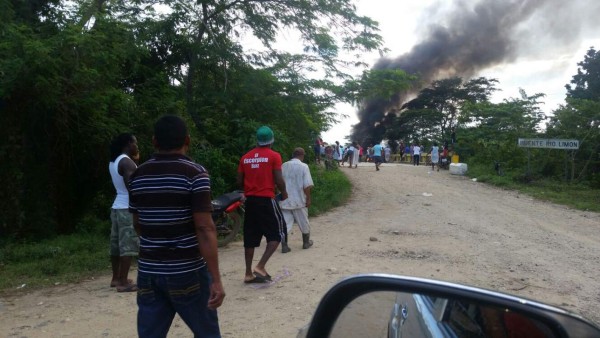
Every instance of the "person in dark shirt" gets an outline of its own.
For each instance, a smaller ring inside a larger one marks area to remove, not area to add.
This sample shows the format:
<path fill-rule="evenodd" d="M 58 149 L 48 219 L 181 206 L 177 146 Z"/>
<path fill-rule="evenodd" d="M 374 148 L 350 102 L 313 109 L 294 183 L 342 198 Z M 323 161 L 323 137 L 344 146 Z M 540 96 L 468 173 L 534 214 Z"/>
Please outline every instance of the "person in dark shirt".
<path fill-rule="evenodd" d="M 175 314 L 179 315 L 197 337 L 221 337 L 216 309 L 222 304 L 225 295 L 219 271 L 216 230 L 211 215 L 212 208 L 210 178 L 204 167 L 195 163 L 185 155 L 189 146 L 190 140 L 185 122 L 177 116 L 164 116 L 157 121 L 154 127 L 153 143 L 157 151 L 150 160 L 139 166 L 130 178 L 129 189 L 129 209 L 133 216 L 134 226 L 139 236 L 140 246 L 137 287 L 138 323 L 138 333 L 140 337 L 166 337 Z"/>

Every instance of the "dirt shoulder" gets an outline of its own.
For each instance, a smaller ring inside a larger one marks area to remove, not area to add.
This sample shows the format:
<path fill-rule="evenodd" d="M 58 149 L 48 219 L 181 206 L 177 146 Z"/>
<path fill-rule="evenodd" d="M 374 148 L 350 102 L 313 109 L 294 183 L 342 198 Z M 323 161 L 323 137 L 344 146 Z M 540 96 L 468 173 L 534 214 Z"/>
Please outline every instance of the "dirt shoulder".
<path fill-rule="evenodd" d="M 243 284 L 243 247 L 239 242 L 220 250 L 220 264 L 227 296 L 224 305 L 218 310 L 223 337 L 294 337 L 300 327 L 308 323 L 322 295 L 340 278 L 353 274 L 377 272 L 423 277 L 456 282 L 497 290 L 535 299 L 565 308 L 600 323 L 600 294 L 598 290 L 600 251 L 600 214 L 578 211 L 536 200 L 524 195 L 487 186 L 464 177 L 450 175 L 448 171 L 432 172 L 428 168 L 385 163 L 377 173 L 373 165 L 362 164 L 356 169 L 343 168 L 354 184 L 353 196 L 348 204 L 311 220 L 312 234 L 315 244 L 310 250 L 301 250 L 301 234 L 296 228 L 290 240 L 291 252 L 286 254 L 276 253 L 266 267 L 275 280 L 273 284 L 261 288 Z M 136 337 L 136 303 L 134 293 L 118 293 L 108 287 L 110 276 L 106 275 L 71 285 L 64 285 L 28 292 L 23 292 L 0 299 L 0 337 Z M 177 317 L 168 337 L 189 337 L 190 331 Z"/>

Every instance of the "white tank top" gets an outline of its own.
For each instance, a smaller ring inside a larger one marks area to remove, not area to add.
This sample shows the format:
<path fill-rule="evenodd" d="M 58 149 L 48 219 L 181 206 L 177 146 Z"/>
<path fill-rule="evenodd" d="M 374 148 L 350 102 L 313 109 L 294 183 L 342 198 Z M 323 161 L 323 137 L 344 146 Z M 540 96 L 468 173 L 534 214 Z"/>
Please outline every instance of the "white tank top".
<path fill-rule="evenodd" d="M 116 158 L 114 162 L 109 162 L 109 170 L 112 180 L 114 188 L 115 187 L 117 194 L 112 206 L 112 209 L 129 209 L 129 200 L 128 191 L 126 186 L 124 182 L 123 176 L 119 174 L 118 169 L 119 161 L 126 157 L 129 158 L 126 154 L 122 154 Z"/>

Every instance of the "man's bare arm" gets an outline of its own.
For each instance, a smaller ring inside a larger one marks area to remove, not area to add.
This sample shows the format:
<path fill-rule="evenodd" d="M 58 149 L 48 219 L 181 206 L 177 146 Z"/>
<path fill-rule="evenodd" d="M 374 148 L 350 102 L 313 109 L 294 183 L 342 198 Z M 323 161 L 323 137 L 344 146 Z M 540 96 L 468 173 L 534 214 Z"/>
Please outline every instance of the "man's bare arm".
<path fill-rule="evenodd" d="M 129 190 L 129 186 L 128 184 L 131 176 L 135 171 L 137 167 L 134 161 L 126 157 L 119 161 L 118 171 L 119 173 L 123 178 L 124 183 L 128 190 Z"/>
<path fill-rule="evenodd" d="M 208 270 L 212 278 L 212 283 L 210 287 L 210 297 L 208 303 L 208 307 L 211 309 L 216 309 L 222 304 L 225 294 L 221 280 L 218 262 L 218 254 L 216 229 L 210 212 L 194 212 L 193 216 L 196 234 L 199 246 L 200 253 L 206 262 Z"/>
<path fill-rule="evenodd" d="M 309 208 L 311 204 L 311 189 L 314 187 L 312 186 L 307 186 L 309 187 L 305 187 L 303 190 L 306 197 L 306 207 Z"/>

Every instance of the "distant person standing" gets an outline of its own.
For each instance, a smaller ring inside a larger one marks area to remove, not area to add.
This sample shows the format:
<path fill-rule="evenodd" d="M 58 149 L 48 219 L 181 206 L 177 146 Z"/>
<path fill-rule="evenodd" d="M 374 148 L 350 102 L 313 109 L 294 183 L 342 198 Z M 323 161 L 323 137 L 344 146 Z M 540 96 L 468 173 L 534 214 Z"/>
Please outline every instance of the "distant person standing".
<path fill-rule="evenodd" d="M 444 169 L 448 169 L 447 164 L 448 166 L 449 161 L 448 154 L 449 156 L 448 150 L 448 146 L 446 145 L 443 146 L 441 157 L 440 160 L 440 166 Z"/>
<path fill-rule="evenodd" d="M 439 159 L 440 161 L 439 154 L 439 148 L 437 143 L 435 141 L 430 152 L 431 154 L 431 161 L 432 169 L 433 171 L 436 165 L 437 165 L 437 171 L 439 171 Z"/>
<path fill-rule="evenodd" d="M 287 235 L 291 232 L 294 222 L 298 224 L 302 233 L 303 245 L 303 249 L 307 249 L 313 245 L 313 241 L 310 238 L 310 227 L 308 217 L 308 209 L 311 204 L 311 190 L 313 186 L 313 182 L 308 165 L 302 162 L 304 160 L 305 152 L 303 148 L 296 148 L 290 161 L 283 163 L 282 167 L 282 171 L 289 197 L 285 200 L 281 201 L 280 204 L 287 227 Z"/>
<path fill-rule="evenodd" d="M 324 154 L 325 154 L 325 158 L 329 160 L 333 160 L 334 156 L 334 146 L 330 145 L 325 143 Z"/>
<path fill-rule="evenodd" d="M 140 237 L 140 252 L 138 274 L 138 289 L 137 299 L 138 309 L 137 324 L 139 337 L 166 337 L 176 313 L 180 316 L 196 337 L 221 337 L 216 309 L 222 304 L 225 295 L 219 270 L 216 231 L 211 214 L 212 210 L 210 178 L 206 169 L 185 155 L 189 147 L 190 137 L 184 121 L 177 116 L 169 115 L 160 118 L 154 126 L 153 144 L 157 151 L 152 158 L 140 166 L 130 178 L 130 210 L 134 215 L 134 225 Z"/>
<path fill-rule="evenodd" d="M 280 190 L 282 202 L 288 198 L 285 182 L 282 175 L 282 160 L 280 154 L 271 149 L 274 139 L 274 133 L 268 126 L 262 126 L 257 131 L 257 146 L 242 157 L 239 163 L 237 181 L 238 185 L 243 188 L 246 199 L 245 206 L 244 233 L 245 263 L 246 267 L 244 281 L 246 283 L 264 283 L 272 280 L 266 269 L 266 265 L 269 259 L 283 240 L 282 250 L 289 250 L 287 243 L 286 225 L 281 211 L 278 204 L 275 200 L 275 186 Z M 266 238 L 267 243 L 263 255 L 253 271 L 252 266 L 255 248 L 259 247 L 263 236 Z"/>
<path fill-rule="evenodd" d="M 354 168 L 357 168 L 358 164 L 360 161 L 360 155 L 362 154 L 363 150 L 362 146 L 360 146 L 356 141 L 355 143 L 355 149 L 356 149 L 354 153 Z"/>
<path fill-rule="evenodd" d="M 320 164 L 321 152 L 322 143 L 323 143 L 322 139 L 319 137 L 318 136 L 315 140 L 315 143 L 313 148 L 314 150 L 316 161 L 317 164 Z"/>
<path fill-rule="evenodd" d="M 401 162 L 404 157 L 405 147 L 403 142 L 401 142 L 398 148 L 398 151 L 400 155 L 400 160 Z"/>
<path fill-rule="evenodd" d="M 358 153 L 358 149 L 356 149 L 355 144 L 355 142 L 352 142 L 350 146 L 348 148 L 347 155 L 349 164 L 349 168 L 352 168 L 353 166 L 355 155 L 354 157 L 355 152 Z"/>
<path fill-rule="evenodd" d="M 417 144 L 415 143 L 413 146 L 412 153 L 413 151 L 413 165 L 415 166 L 419 166 L 420 156 L 421 151 L 421 147 Z"/>
<path fill-rule="evenodd" d="M 335 162 L 339 164 L 339 163 L 342 159 L 342 151 L 343 151 L 339 143 L 339 141 L 335 141 L 335 143 L 333 153 L 333 158 Z"/>
<path fill-rule="evenodd" d="M 333 159 L 334 151 L 334 146 L 326 144 L 325 142 L 325 152 L 324 161 L 326 170 L 332 170 L 336 168 L 335 163 Z"/>
<path fill-rule="evenodd" d="M 391 154 L 391 148 L 387 144 L 384 148 L 384 161 L 385 163 L 389 163 L 390 162 Z"/>
<path fill-rule="evenodd" d="M 129 133 L 124 133 L 117 136 L 112 142 L 110 146 L 111 156 L 109 166 L 109 172 L 117 194 L 112 206 L 110 215 L 112 224 L 110 235 L 110 251 L 112 271 L 112 278 L 110 286 L 115 287 L 118 292 L 132 292 L 137 291 L 137 287 L 132 280 L 128 279 L 128 275 L 133 257 L 138 256 L 139 246 L 139 239 L 134 229 L 132 215 L 129 211 L 129 200 L 128 183 L 131 176 L 137 168 L 134 159 L 139 157 L 139 150 L 135 136 Z"/>
<path fill-rule="evenodd" d="M 373 161 L 372 156 L 373 158 L 373 150 L 372 146 L 368 146 L 366 150 L 366 158 L 365 162 L 371 162 Z"/>
<path fill-rule="evenodd" d="M 376 143 L 372 148 L 373 156 L 373 162 L 375 163 L 376 171 L 380 171 L 379 167 L 382 162 L 382 159 L 383 149 L 380 143 Z"/>
<path fill-rule="evenodd" d="M 406 158 L 408 156 L 412 156 L 412 150 L 410 145 L 409 147 L 408 143 L 405 147 L 403 157 Z M 409 160 L 408 162 L 410 162 Z"/>

